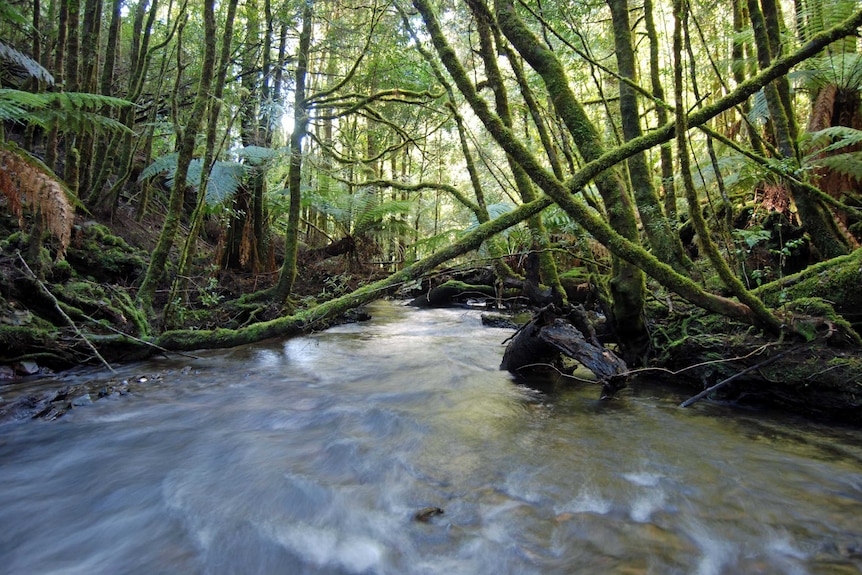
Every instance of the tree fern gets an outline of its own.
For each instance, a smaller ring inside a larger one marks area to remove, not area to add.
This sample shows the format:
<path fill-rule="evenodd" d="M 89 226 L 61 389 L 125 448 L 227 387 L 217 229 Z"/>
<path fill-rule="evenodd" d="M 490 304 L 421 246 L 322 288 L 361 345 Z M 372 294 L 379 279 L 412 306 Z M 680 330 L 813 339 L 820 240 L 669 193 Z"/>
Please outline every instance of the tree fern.
<path fill-rule="evenodd" d="M 59 245 L 57 259 L 62 259 L 70 240 L 72 227 L 74 220 L 74 208 L 70 200 L 71 195 L 62 182 L 42 163 L 22 150 L 10 147 L 0 147 L 0 191 L 6 198 L 10 211 L 19 219 L 19 226 L 24 227 L 24 207 L 43 219 L 48 230 L 57 238 Z"/>
<path fill-rule="evenodd" d="M 248 168 L 241 163 L 225 161 L 216 161 L 209 175 L 207 186 L 207 205 L 212 206 L 218 205 L 230 199 L 235 194 L 247 172 Z M 160 174 L 165 174 L 168 186 L 173 187 L 178 153 L 172 153 L 159 157 L 142 171 L 139 177 L 140 182 Z M 198 158 L 190 162 L 185 184 L 194 188 L 198 188 L 201 182 L 202 160 Z"/>
<path fill-rule="evenodd" d="M 90 133 L 97 129 L 122 132 L 130 132 L 129 128 L 113 119 L 101 114 L 104 108 L 118 109 L 132 104 L 128 101 L 118 98 L 89 93 L 57 92 L 34 93 L 6 88 L 0 90 L 0 121 L 10 121 L 38 126 L 47 129 L 56 125 L 62 132 Z"/>

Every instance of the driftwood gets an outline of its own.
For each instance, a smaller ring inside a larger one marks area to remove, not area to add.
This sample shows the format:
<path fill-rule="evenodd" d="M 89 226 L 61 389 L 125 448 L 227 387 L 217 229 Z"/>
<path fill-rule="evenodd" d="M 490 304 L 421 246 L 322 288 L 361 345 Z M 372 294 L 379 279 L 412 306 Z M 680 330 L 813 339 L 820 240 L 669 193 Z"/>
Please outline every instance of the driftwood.
<path fill-rule="evenodd" d="M 589 334 L 590 340 L 584 337 L 583 333 L 567 321 L 554 317 L 550 307 L 543 310 L 530 322 L 517 332 L 508 345 L 501 364 L 501 369 L 516 373 L 533 366 L 554 363 L 561 354 L 575 360 L 593 373 L 603 385 L 603 397 L 608 397 L 624 386 L 624 380 L 627 369 L 625 362 L 608 349 L 598 344 L 593 334 Z"/>

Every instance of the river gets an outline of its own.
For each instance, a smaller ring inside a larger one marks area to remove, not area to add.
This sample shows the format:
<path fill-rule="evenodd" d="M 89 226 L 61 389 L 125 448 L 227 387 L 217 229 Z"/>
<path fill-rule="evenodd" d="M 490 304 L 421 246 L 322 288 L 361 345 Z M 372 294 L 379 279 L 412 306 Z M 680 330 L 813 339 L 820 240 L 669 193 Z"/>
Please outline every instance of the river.
<path fill-rule="evenodd" d="M 620 573 L 625 574 L 862 573 L 862 430 L 833 428 L 784 416 L 740 411 L 703 402 L 687 410 L 676 407 L 683 397 L 666 388 L 640 386 L 600 403 L 596 386 L 578 384 L 543 393 L 518 384 L 498 367 L 509 330 L 481 327 L 478 311 L 414 309 L 379 301 L 370 308 L 374 319 L 299 338 L 202 353 L 200 359 L 174 358 L 123 366 L 116 377 L 145 381 L 132 395 L 104 399 L 72 410 L 59 420 L 13 422 L 0 425 L 0 572 L 12 574 L 523 574 Z M 431 505 L 445 511 L 426 522 L 415 521 L 414 513 Z"/>

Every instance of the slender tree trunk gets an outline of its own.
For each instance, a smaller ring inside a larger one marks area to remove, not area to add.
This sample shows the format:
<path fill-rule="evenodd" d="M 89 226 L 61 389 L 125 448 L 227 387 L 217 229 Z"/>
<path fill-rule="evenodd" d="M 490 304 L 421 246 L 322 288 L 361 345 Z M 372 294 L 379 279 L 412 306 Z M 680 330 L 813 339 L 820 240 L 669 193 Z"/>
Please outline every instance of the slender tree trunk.
<path fill-rule="evenodd" d="M 701 245 L 709 260 L 728 289 L 758 317 L 760 323 L 774 333 L 780 333 L 783 323 L 771 313 L 759 299 L 748 291 L 723 258 L 711 237 L 698 200 L 691 172 L 688 148 L 687 121 L 684 109 L 683 63 L 683 32 L 685 17 L 685 0 L 674 0 L 674 33 L 673 38 L 675 99 L 677 103 L 676 114 L 676 138 L 680 170 L 689 210 L 689 215 L 700 241 Z"/>
<path fill-rule="evenodd" d="M 668 121 L 668 114 L 666 108 L 660 103 L 665 102 L 665 95 L 661 80 L 661 68 L 659 56 L 659 41 L 654 20 L 652 0 L 644 0 L 644 19 L 645 27 L 649 41 L 650 61 L 650 71 L 652 95 L 660 102 L 655 108 L 656 119 L 659 126 L 666 125 Z M 672 229 L 676 229 L 678 222 L 674 176 L 672 149 L 670 141 L 660 145 L 659 152 L 661 171 L 661 185 L 664 198 L 665 215 L 673 224 Z"/>
<path fill-rule="evenodd" d="M 167 214 L 156 246 L 137 296 L 138 305 L 146 311 L 151 311 L 157 285 L 165 274 L 168 256 L 176 235 L 182 215 L 188 169 L 194 150 L 195 140 L 206 110 L 210 87 L 214 72 L 215 50 L 215 29 L 214 0 L 205 0 L 203 5 L 205 34 L 204 51 L 199 84 L 192 110 L 182 131 L 178 149 L 177 167 L 174 178 L 174 185 L 170 196 Z"/>
<path fill-rule="evenodd" d="M 301 199 L 302 155 L 302 142 L 305 136 L 309 119 L 305 94 L 311 40 L 313 13 L 313 2 L 309 0 L 304 5 L 297 57 L 297 64 L 294 91 L 294 128 L 290 138 L 290 159 L 288 179 L 289 201 L 288 223 L 285 238 L 285 257 L 274 293 L 275 301 L 286 302 L 291 294 L 297 273 L 298 239 L 299 235 Z"/>
<path fill-rule="evenodd" d="M 53 75 L 55 82 L 59 89 L 63 91 L 65 60 L 66 40 L 68 28 L 68 4 L 66 0 L 58 0 L 60 6 L 58 15 L 57 38 L 54 58 Z M 46 165 L 59 175 L 58 164 L 58 156 L 59 134 L 58 125 L 53 125 L 49 132 L 46 144 Z"/>
<path fill-rule="evenodd" d="M 229 0 L 225 20 L 218 69 L 214 79 L 215 83 L 211 103 L 209 108 L 206 135 L 205 151 L 202 166 L 200 182 L 198 187 L 196 207 L 191 217 L 190 229 L 180 256 L 177 274 L 172 285 L 164 315 L 166 324 L 171 324 L 175 304 L 188 287 L 188 270 L 195 255 L 197 242 L 202 227 L 209 177 L 217 156 L 216 151 L 216 143 L 221 104 L 230 63 L 231 42 L 233 38 L 233 26 L 236 14 L 238 0 Z"/>
<path fill-rule="evenodd" d="M 81 91 L 95 93 L 98 89 L 99 52 L 101 35 L 102 5 L 102 0 L 86 0 L 82 25 L 81 60 L 81 74 L 80 81 Z M 87 197 L 92 182 L 94 135 L 91 131 L 80 136 L 78 146 L 80 158 L 79 165 L 79 187 L 81 197 Z"/>
<path fill-rule="evenodd" d="M 829 210 L 821 201 L 804 188 L 788 183 L 787 186 L 796 205 L 801 222 L 810 235 L 813 244 L 824 258 L 831 258 L 848 253 L 847 240 L 841 235 Z M 776 83 L 771 83 L 764 86 L 764 92 L 779 151 L 785 159 L 795 162 L 798 156 L 798 152 L 785 106 Z M 761 69 L 767 68 L 772 62 L 772 56 L 769 44 L 766 21 L 757 0 L 748 0 L 748 8 L 754 32 L 758 63 Z"/>
<path fill-rule="evenodd" d="M 80 12 L 80 0 L 66 0 L 68 12 L 65 67 L 64 72 L 64 91 L 71 92 L 79 92 L 79 54 L 80 38 L 79 34 Z M 75 134 L 70 132 L 65 137 L 65 162 L 64 179 L 68 187 L 73 194 L 78 195 L 79 179 L 79 163 L 80 157 Z"/>
<path fill-rule="evenodd" d="M 497 51 L 493 42 L 491 24 L 493 20 L 487 6 L 478 0 L 468 2 L 475 15 L 480 39 L 480 49 L 488 82 L 494 92 L 497 113 L 506 127 L 512 129 L 513 121 L 508 98 L 501 74 L 497 64 Z M 551 288 L 555 299 L 558 303 L 564 303 L 567 298 L 559 278 L 555 262 L 550 251 L 550 243 L 540 213 L 528 220 L 532 242 L 531 249 L 536 250 L 539 263 L 539 272 L 542 281 Z M 511 156 L 507 156 L 507 161 L 512 172 L 518 191 L 523 202 L 530 202 L 537 197 L 532 183 L 523 168 Z"/>
<path fill-rule="evenodd" d="M 669 264 L 680 272 L 684 272 L 691 267 L 684 254 L 681 241 L 665 216 L 653 183 L 653 174 L 648 166 L 645 152 L 641 152 L 631 157 L 627 161 L 636 204 L 647 237 L 653 252 L 661 260 Z M 615 49 L 619 75 L 636 84 L 636 60 L 631 36 L 628 0 L 608 0 L 612 17 Z M 619 84 L 621 123 L 624 139 L 627 142 L 642 136 L 637 93 L 629 83 L 622 80 Z"/>

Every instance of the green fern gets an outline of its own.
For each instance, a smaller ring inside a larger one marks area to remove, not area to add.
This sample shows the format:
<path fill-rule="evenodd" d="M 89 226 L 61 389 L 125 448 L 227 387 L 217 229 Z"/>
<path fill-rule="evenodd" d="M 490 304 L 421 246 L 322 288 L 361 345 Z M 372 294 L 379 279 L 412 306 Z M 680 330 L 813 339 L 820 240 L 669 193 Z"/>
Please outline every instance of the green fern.
<path fill-rule="evenodd" d="M 157 175 L 170 171 L 175 171 L 178 157 L 178 153 L 170 153 L 155 159 L 152 163 L 143 170 L 139 176 L 138 182 L 142 182 Z"/>
<path fill-rule="evenodd" d="M 272 160 L 279 158 L 288 152 L 288 148 L 270 148 L 258 146 L 246 146 L 232 151 L 239 158 L 245 160 L 252 165 L 260 165 Z"/>
<path fill-rule="evenodd" d="M 811 167 L 824 168 L 839 174 L 851 177 L 856 180 L 862 179 L 862 152 L 849 152 L 847 153 L 837 154 L 813 160 L 810 165 Z"/>
<path fill-rule="evenodd" d="M 62 92 L 33 93 L 9 88 L 0 90 L 0 121 L 9 121 L 37 126 L 48 129 L 56 125 L 62 132 L 91 133 L 97 129 L 131 133 L 128 127 L 102 114 L 104 108 L 115 109 L 131 105 L 131 102 L 118 98 L 87 93 Z"/>
<path fill-rule="evenodd" d="M 216 161 L 208 177 L 206 202 L 209 207 L 218 205 L 232 198 L 241 184 L 248 171 L 248 167 L 237 162 L 221 161 Z M 176 152 L 159 157 L 142 171 L 139 177 L 140 182 L 160 174 L 166 174 L 166 184 L 172 188 L 174 184 L 174 178 L 178 156 Z M 190 162 L 186 178 L 186 185 L 196 188 L 200 187 L 203 160 L 196 158 Z"/>
<path fill-rule="evenodd" d="M 862 144 L 862 130 L 858 130 L 853 128 L 842 126 L 835 126 L 806 134 L 803 141 L 803 146 L 809 153 L 818 154 L 822 154 L 840 150 L 846 147 L 854 146 Z"/>

